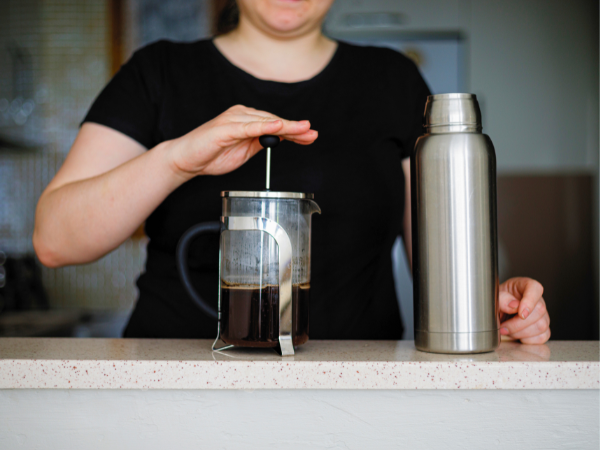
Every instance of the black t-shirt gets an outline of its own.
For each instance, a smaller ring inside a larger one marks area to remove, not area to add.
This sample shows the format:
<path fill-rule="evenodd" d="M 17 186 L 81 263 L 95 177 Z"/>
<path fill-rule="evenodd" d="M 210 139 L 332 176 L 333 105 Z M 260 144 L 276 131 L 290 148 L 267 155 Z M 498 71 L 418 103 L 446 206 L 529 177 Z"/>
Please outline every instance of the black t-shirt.
<path fill-rule="evenodd" d="M 108 126 L 133 138 L 149 149 L 164 141 L 181 137 L 236 104 L 257 108 L 291 120 L 309 120 L 320 137 L 307 147 L 284 141 L 272 152 L 271 190 L 314 193 L 323 214 L 313 216 L 310 333 L 311 339 L 401 339 L 402 327 L 393 278 L 391 254 L 393 243 L 402 230 L 405 188 L 401 161 L 409 155 L 418 136 L 422 135 L 422 117 L 428 89 L 416 67 L 409 59 L 393 50 L 340 43 L 332 59 L 323 71 L 310 80 L 292 83 L 261 80 L 245 72 L 228 61 L 209 39 L 192 43 L 157 42 L 136 52 L 114 77 L 94 102 L 85 120 Z M 188 228 L 200 222 L 218 221 L 221 214 L 221 190 L 264 190 L 265 152 L 261 152 L 243 166 L 224 176 L 198 176 L 172 192 L 147 219 L 145 231 L 150 239 L 145 270 L 138 279 L 139 298 L 124 334 L 128 337 L 193 338 L 215 338 L 217 323 L 203 314 L 185 292 L 176 270 L 175 251 L 178 240 Z M 216 234 L 199 238 L 190 248 L 190 264 L 196 288 L 205 299 L 216 307 L 218 290 L 218 238 Z"/>

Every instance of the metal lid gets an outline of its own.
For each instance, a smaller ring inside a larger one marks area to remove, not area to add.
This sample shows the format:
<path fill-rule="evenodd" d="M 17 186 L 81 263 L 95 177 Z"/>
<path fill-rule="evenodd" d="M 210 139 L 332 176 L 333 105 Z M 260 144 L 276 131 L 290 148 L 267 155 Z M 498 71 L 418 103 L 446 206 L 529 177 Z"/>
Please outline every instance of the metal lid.
<path fill-rule="evenodd" d="M 259 198 L 282 199 L 314 199 L 314 194 L 310 193 L 284 192 L 270 191 L 221 191 L 221 197 L 228 198 Z"/>
<path fill-rule="evenodd" d="M 477 100 L 477 98 L 475 94 L 465 93 L 446 93 L 442 94 L 438 94 L 430 95 L 428 96 L 428 100 L 432 100 L 453 99 L 470 99 Z"/>
<path fill-rule="evenodd" d="M 481 114 L 476 95 L 472 94 L 458 93 L 451 93 L 447 94 L 440 94 L 428 96 L 425 111 L 425 127 L 445 127 L 459 125 L 467 126 L 481 129 Z"/>

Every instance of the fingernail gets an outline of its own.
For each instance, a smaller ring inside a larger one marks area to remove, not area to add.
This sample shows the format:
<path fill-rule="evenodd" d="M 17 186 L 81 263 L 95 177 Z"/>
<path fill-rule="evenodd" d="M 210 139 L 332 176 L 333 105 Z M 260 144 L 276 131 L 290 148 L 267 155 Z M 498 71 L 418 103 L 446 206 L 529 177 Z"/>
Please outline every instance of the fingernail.
<path fill-rule="evenodd" d="M 513 300 L 508 304 L 509 308 L 514 309 L 518 307 L 519 303 L 519 301 L 517 300 Z"/>
<path fill-rule="evenodd" d="M 526 319 L 529 316 L 530 312 L 528 308 L 525 308 L 522 312 L 522 319 Z"/>
<path fill-rule="evenodd" d="M 503 335 L 507 335 L 509 334 L 509 330 L 506 328 L 501 328 L 500 330 L 500 334 Z"/>

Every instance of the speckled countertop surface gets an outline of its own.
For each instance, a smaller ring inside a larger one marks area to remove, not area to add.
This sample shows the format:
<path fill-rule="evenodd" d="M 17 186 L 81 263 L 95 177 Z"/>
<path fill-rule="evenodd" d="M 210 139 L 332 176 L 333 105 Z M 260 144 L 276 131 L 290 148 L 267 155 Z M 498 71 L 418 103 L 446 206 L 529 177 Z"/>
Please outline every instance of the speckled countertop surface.
<path fill-rule="evenodd" d="M 531 346 L 504 341 L 498 350 L 492 353 L 465 356 L 432 354 L 416 351 L 412 341 L 311 341 L 298 348 L 295 357 L 281 358 L 272 350 L 238 349 L 213 353 L 210 348 L 212 342 L 206 340 L 95 339 L 30 338 L 0 338 L 0 389 L 28 388 L 117 389 L 600 389 L 599 341 L 550 341 L 547 345 Z"/>

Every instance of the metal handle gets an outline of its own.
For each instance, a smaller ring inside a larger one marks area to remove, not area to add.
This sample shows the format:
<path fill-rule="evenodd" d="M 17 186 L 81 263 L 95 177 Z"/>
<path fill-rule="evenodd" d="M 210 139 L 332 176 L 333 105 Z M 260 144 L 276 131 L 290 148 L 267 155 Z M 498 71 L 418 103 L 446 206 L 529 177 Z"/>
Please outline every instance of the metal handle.
<path fill-rule="evenodd" d="M 189 296 L 200 309 L 208 316 L 213 319 L 217 320 L 217 312 L 212 306 L 205 302 L 192 285 L 188 264 L 188 247 L 198 235 L 208 233 L 219 233 L 222 225 L 218 222 L 206 222 L 194 226 L 189 229 L 183 234 L 178 243 L 176 251 L 176 263 L 180 278 Z"/>
<path fill-rule="evenodd" d="M 279 340 L 282 356 L 294 355 L 292 335 L 292 248 L 291 241 L 285 230 L 276 222 L 267 218 L 259 217 L 246 217 L 232 216 L 230 217 L 220 217 L 223 224 L 223 230 L 238 231 L 248 231 L 255 230 L 265 232 L 272 236 L 275 240 L 278 246 L 279 272 Z"/>

